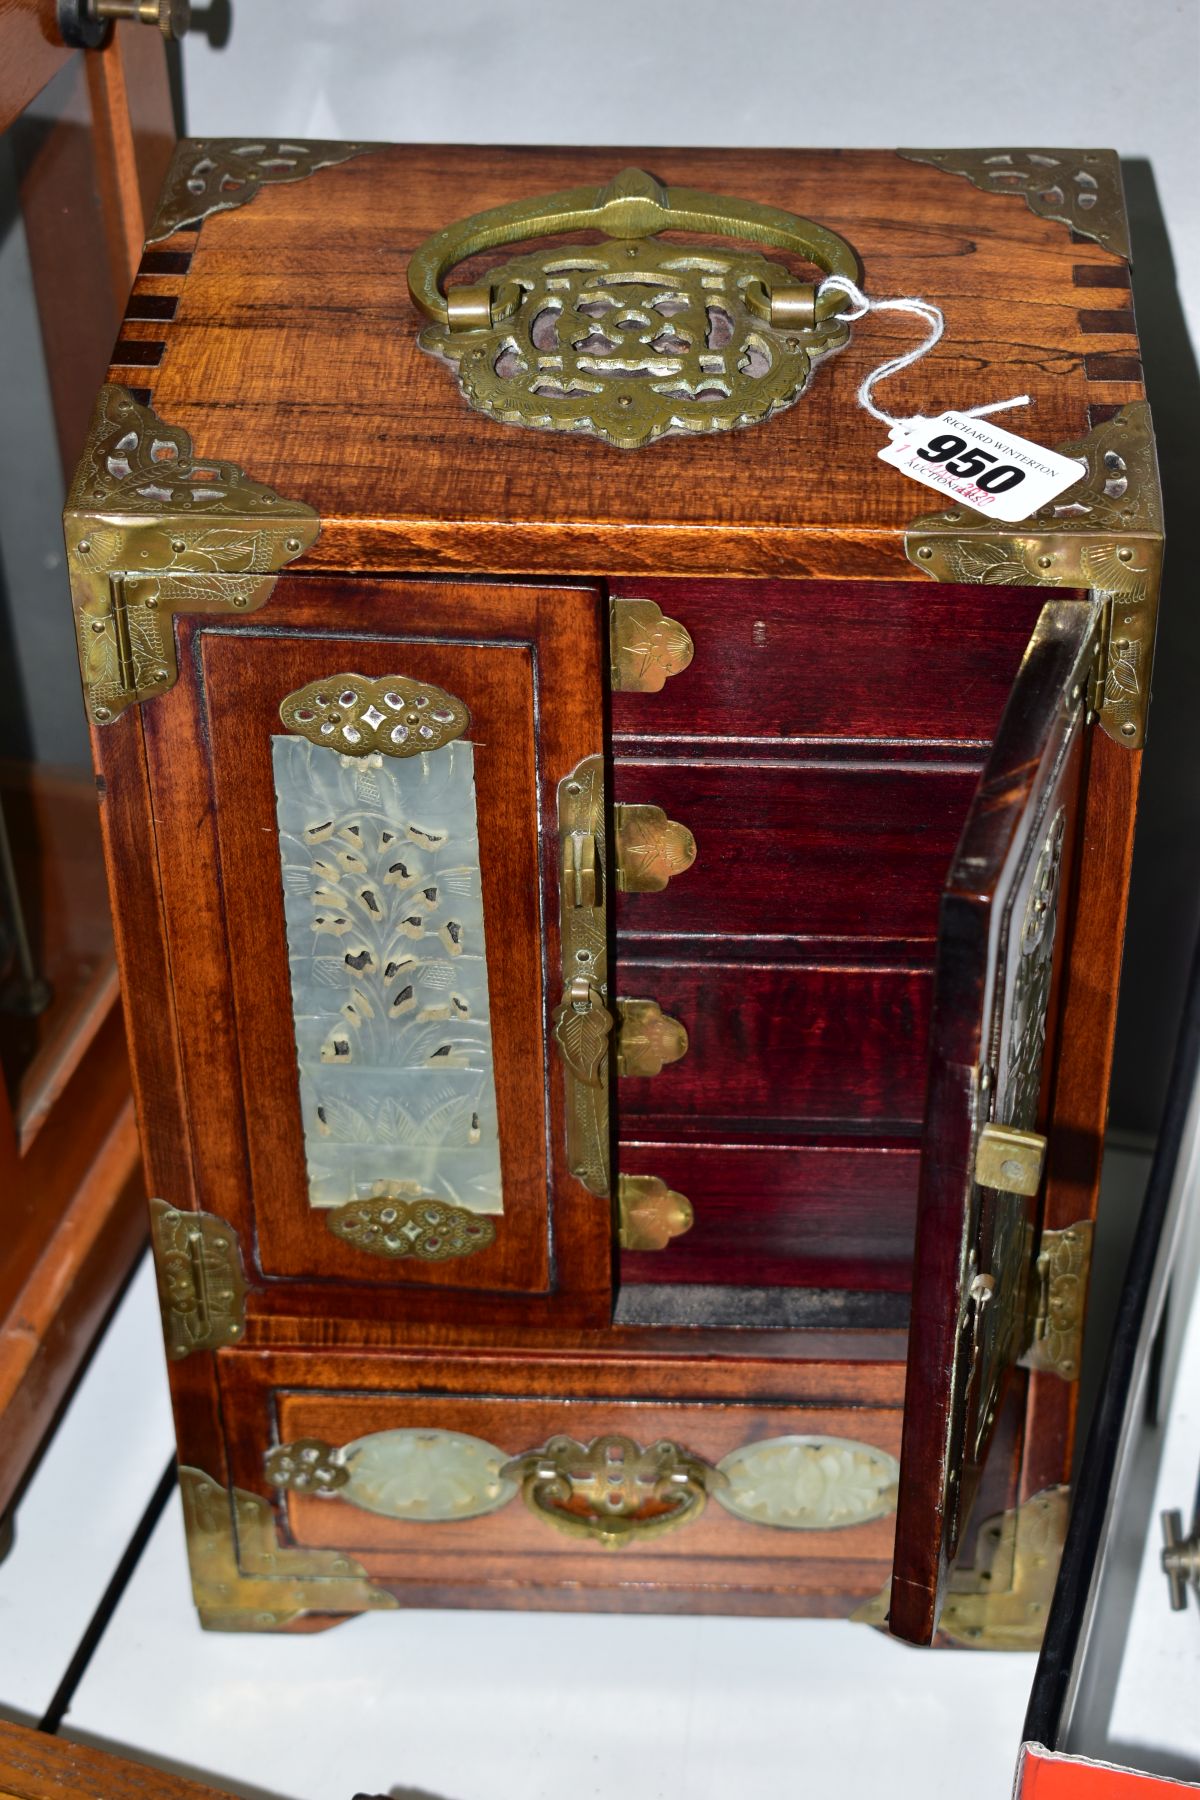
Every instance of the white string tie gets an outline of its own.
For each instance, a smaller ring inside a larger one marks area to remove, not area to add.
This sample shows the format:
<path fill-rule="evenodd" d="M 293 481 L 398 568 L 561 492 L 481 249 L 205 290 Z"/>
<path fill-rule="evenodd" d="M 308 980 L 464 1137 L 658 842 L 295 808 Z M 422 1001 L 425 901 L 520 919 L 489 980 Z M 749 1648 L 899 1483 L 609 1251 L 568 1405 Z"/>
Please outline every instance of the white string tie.
<path fill-rule="evenodd" d="M 944 315 L 936 305 L 916 296 L 878 300 L 869 298 L 849 277 L 834 274 L 826 277 L 818 287 L 818 296 L 831 289 L 843 292 L 850 298 L 854 310 L 844 310 L 839 316 L 848 321 L 855 321 L 870 312 L 896 311 L 909 313 L 923 320 L 928 329 L 926 339 L 914 348 L 877 366 L 861 382 L 857 395 L 858 403 L 874 417 L 890 427 L 913 422 L 908 418 L 898 418 L 881 409 L 872 398 L 873 389 L 878 382 L 898 373 L 923 358 L 942 338 L 945 328 Z M 983 416 L 1030 404 L 1030 396 L 1026 394 L 1001 402 L 972 407 L 953 409 L 967 416 Z"/>

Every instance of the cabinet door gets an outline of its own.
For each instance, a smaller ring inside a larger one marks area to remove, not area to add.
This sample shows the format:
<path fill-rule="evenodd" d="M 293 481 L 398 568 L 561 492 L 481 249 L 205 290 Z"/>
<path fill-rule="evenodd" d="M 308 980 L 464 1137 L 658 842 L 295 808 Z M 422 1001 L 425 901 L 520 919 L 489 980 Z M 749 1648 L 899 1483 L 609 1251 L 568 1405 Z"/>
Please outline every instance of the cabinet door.
<path fill-rule="evenodd" d="M 947 1579 L 960 1550 L 990 1455 L 1001 1482 L 1007 1435 L 999 1426 L 1016 1365 L 1030 1346 L 1042 1173 L 1038 1134 L 1045 1130 L 1045 1098 L 1053 1063 L 1056 1002 L 1073 875 L 1078 799 L 1099 644 L 1097 607 L 1087 603 L 1051 602 L 1040 615 L 964 828 L 942 896 L 922 1156 L 905 1421 L 889 1624 L 894 1635 L 925 1644 L 935 1635 Z"/>
<path fill-rule="evenodd" d="M 306 1317 L 487 1316 L 487 1295 L 565 1300 L 607 1319 L 611 1233 L 608 1201 L 573 1175 L 555 1020 L 567 986 L 560 933 L 559 787 L 601 749 L 600 600 L 595 589 L 292 575 L 281 580 L 266 610 L 245 622 L 179 619 L 180 683 L 143 711 L 199 1204 L 237 1229 L 252 1291 L 248 1307 Z"/>

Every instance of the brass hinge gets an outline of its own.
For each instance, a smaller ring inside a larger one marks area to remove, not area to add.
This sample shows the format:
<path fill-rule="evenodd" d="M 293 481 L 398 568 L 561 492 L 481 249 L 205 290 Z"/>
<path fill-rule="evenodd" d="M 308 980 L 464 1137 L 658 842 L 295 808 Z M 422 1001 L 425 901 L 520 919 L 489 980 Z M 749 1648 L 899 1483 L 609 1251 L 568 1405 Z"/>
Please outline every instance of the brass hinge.
<path fill-rule="evenodd" d="M 680 1021 L 662 1012 L 657 1002 L 651 999 L 620 999 L 616 1001 L 617 1020 L 616 1035 L 617 1070 L 619 1077 L 655 1077 L 667 1065 L 677 1062 L 687 1053 L 689 1042 L 687 1031 Z"/>
<path fill-rule="evenodd" d="M 187 432 L 167 424 L 122 386 L 108 385 L 100 392 L 85 448 L 68 496 L 64 524 L 82 678 L 91 720 L 103 726 L 130 706 L 172 688 L 178 675 L 173 615 L 177 613 L 250 612 L 262 606 L 273 591 L 279 570 L 313 545 L 321 521 L 310 505 L 286 500 L 230 462 L 208 461 L 195 452 Z"/>
<path fill-rule="evenodd" d="M 225 1221 L 207 1212 L 178 1210 L 159 1198 L 150 1201 L 152 1247 L 155 1261 L 167 1359 L 178 1361 L 197 1351 L 210 1350 L 239 1341 L 244 1329 L 245 1282 L 237 1235 Z"/>
<path fill-rule="evenodd" d="M 646 804 L 616 804 L 613 808 L 616 874 L 616 885 L 621 892 L 644 893 L 663 891 L 671 879 L 690 868 L 696 857 L 696 842 L 690 830 L 669 818 L 659 806 Z"/>
<path fill-rule="evenodd" d="M 984 1650 L 1035 1651 L 1040 1647 L 1058 1573 L 1069 1513 L 1069 1487 L 1046 1489 L 1016 1507 L 983 1522 L 977 1536 L 974 1566 L 952 1573 L 938 1626 L 939 1635 L 955 1646 Z M 853 1621 L 885 1627 L 890 1603 L 890 1582 L 881 1594 L 852 1613 Z"/>
<path fill-rule="evenodd" d="M 1093 1238 L 1093 1222 L 1083 1220 L 1061 1231 L 1042 1231 L 1031 1298 L 1031 1322 L 1030 1345 L 1020 1361 L 1028 1368 L 1055 1373 L 1069 1382 L 1079 1378 L 1083 1331 Z"/>
<path fill-rule="evenodd" d="M 686 1233 L 694 1223 L 693 1207 L 685 1196 L 669 1187 L 658 1177 L 621 1174 L 618 1181 L 619 1242 L 622 1248 L 631 1251 L 657 1251 L 665 1248 L 672 1239 Z"/>
<path fill-rule="evenodd" d="M 614 691 L 648 693 L 661 691 L 667 679 L 686 669 L 692 660 L 694 647 L 690 634 L 682 624 L 664 614 L 656 603 L 647 599 L 615 598 L 610 601 L 610 642 L 612 687 Z"/>

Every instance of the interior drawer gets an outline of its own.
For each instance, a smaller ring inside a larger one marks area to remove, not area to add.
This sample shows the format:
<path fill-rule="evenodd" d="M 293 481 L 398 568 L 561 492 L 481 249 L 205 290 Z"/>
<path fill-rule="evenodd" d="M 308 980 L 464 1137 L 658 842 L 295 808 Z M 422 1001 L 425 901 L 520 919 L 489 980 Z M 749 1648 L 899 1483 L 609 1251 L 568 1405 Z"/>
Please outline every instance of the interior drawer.
<path fill-rule="evenodd" d="M 626 1235 L 646 1246 L 621 1250 L 622 1283 L 691 1283 L 751 1287 L 774 1286 L 907 1293 L 911 1285 L 920 1149 L 918 1140 L 831 1140 L 797 1144 L 675 1143 L 632 1133 L 618 1148 L 618 1167 L 623 1177 L 651 1176 L 688 1200 L 693 1221 L 687 1230 L 652 1248 L 649 1243 L 662 1234 L 654 1211 L 638 1231 L 635 1220 Z"/>
<path fill-rule="evenodd" d="M 906 762 L 851 764 L 793 760 L 746 762 L 632 759 L 618 755 L 613 768 L 613 798 L 619 804 L 656 805 L 693 835 L 696 860 L 659 891 L 618 894 L 616 908 L 618 934 L 706 936 L 719 919 L 722 936 L 737 934 L 934 940 L 941 889 L 979 777 L 979 763 L 971 761 L 944 766 Z"/>
<path fill-rule="evenodd" d="M 656 692 L 614 692 L 611 722 L 615 733 L 652 737 L 936 739 L 980 743 L 992 739 L 1041 607 L 1036 589 L 1009 589 L 1000 607 L 987 586 L 841 581 L 635 580 L 610 583 L 613 598 L 650 598 L 689 631 L 695 649 L 690 664 Z"/>
<path fill-rule="evenodd" d="M 623 998 L 651 998 L 689 1034 L 686 1054 L 653 1076 L 623 1075 L 615 1087 L 619 1130 L 628 1131 L 631 1121 L 653 1118 L 657 1133 L 669 1140 L 668 1121 L 678 1120 L 685 1136 L 698 1123 L 736 1120 L 761 1126 L 851 1123 L 918 1128 L 923 1119 L 932 975 L 923 969 L 810 967 L 778 963 L 686 963 L 637 957 L 619 961 L 619 990 Z"/>

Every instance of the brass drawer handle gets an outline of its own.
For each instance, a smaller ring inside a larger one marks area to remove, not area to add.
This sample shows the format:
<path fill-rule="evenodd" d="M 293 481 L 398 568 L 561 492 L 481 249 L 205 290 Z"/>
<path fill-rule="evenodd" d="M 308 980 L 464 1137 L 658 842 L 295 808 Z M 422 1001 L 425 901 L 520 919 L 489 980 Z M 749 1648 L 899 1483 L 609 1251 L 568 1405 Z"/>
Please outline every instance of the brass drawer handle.
<path fill-rule="evenodd" d="M 472 215 L 427 239 L 409 261 L 408 280 L 412 303 L 427 321 L 417 339 L 421 348 L 452 366 L 467 404 L 490 418 L 527 428 L 586 434 L 624 449 L 639 449 L 665 434 L 725 431 L 764 421 L 801 397 L 816 363 L 848 342 L 844 293 L 797 280 L 790 267 L 744 247 L 745 241 L 790 251 L 830 274 L 856 279 L 857 261 L 846 242 L 820 225 L 775 208 L 684 188 L 665 189 L 652 176 L 631 168 L 602 188 L 582 187 Z M 587 246 L 526 247 L 475 284 L 444 289 L 445 278 L 461 261 L 491 249 L 579 230 L 599 230 L 607 241 Z M 700 248 L 657 235 L 685 230 L 743 242 Z"/>
<path fill-rule="evenodd" d="M 686 627 L 664 613 L 654 601 L 636 598 L 613 598 L 610 602 L 610 645 L 611 679 L 614 692 L 656 693 L 662 690 L 667 679 L 686 670 L 694 657 L 694 643 Z"/>
<path fill-rule="evenodd" d="M 662 808 L 656 805 L 620 803 L 613 807 L 617 886 L 620 892 L 646 893 L 663 891 L 672 878 L 685 872 L 695 861 L 697 850 L 695 838 L 687 827 L 668 818 Z"/>
<path fill-rule="evenodd" d="M 507 1464 L 502 1474 L 520 1483 L 522 1498 L 533 1515 L 566 1535 L 593 1540 L 614 1549 L 633 1540 L 660 1536 L 699 1518 L 710 1490 L 726 1479 L 714 1468 L 667 1439 L 642 1449 L 635 1441 L 621 1434 L 598 1437 L 586 1446 L 567 1436 L 552 1437 L 543 1450 L 528 1452 Z"/>
<path fill-rule="evenodd" d="M 659 1177 L 620 1174 L 618 1181 L 618 1200 L 619 1242 L 622 1249 L 645 1252 L 666 1249 L 673 1239 L 689 1231 L 694 1223 L 694 1210 L 686 1196 L 670 1188 Z"/>
<path fill-rule="evenodd" d="M 649 999 L 618 998 L 616 1004 L 617 1016 L 616 1051 L 617 1073 L 623 1077 L 655 1077 L 666 1066 L 677 1062 L 687 1053 L 689 1042 L 687 1031 L 680 1021 L 663 1012 L 656 1001 Z"/>

